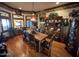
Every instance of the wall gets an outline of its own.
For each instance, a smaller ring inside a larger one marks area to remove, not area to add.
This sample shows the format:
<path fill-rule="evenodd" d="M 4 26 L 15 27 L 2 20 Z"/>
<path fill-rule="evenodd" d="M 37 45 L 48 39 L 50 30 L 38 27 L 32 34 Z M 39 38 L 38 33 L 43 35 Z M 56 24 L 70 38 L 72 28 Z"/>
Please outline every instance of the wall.
<path fill-rule="evenodd" d="M 68 18 L 69 17 L 69 13 L 74 9 L 79 10 L 79 7 L 75 7 L 77 8 L 72 8 L 59 10 L 54 11 L 46 13 L 47 17 L 50 13 L 54 13 L 52 12 L 58 13 L 59 16 L 63 16 L 64 18 Z"/>

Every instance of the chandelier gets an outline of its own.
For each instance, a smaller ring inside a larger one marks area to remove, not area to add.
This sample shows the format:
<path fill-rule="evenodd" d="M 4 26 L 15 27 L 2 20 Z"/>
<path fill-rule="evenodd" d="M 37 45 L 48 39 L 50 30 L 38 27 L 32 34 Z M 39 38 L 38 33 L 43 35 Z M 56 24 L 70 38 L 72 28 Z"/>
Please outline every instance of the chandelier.
<path fill-rule="evenodd" d="M 31 21 L 36 21 L 36 16 L 34 10 L 35 10 L 34 5 L 34 1 L 32 4 L 32 14 Z"/>

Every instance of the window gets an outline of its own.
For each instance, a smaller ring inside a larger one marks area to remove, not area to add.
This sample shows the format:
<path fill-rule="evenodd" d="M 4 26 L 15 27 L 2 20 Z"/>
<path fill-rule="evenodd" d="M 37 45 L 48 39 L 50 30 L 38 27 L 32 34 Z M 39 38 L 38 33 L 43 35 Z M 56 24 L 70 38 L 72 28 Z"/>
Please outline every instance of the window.
<path fill-rule="evenodd" d="M 10 27 L 10 23 L 9 19 L 2 19 L 2 21 L 3 31 L 5 31 L 9 29 Z"/>
<path fill-rule="evenodd" d="M 18 28 L 23 27 L 23 20 L 14 20 L 14 28 Z"/>

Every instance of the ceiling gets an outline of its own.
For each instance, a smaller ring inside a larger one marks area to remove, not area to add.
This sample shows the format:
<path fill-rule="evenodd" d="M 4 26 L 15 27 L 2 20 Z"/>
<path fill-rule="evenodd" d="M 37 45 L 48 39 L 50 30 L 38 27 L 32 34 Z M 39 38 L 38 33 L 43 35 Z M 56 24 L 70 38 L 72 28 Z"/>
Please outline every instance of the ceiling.
<path fill-rule="evenodd" d="M 45 9 L 51 8 L 61 5 L 69 3 L 67 2 L 60 2 L 57 6 L 56 2 L 5 2 L 5 4 L 11 7 L 19 9 L 19 8 L 23 8 L 20 10 L 29 11 L 41 11 Z"/>

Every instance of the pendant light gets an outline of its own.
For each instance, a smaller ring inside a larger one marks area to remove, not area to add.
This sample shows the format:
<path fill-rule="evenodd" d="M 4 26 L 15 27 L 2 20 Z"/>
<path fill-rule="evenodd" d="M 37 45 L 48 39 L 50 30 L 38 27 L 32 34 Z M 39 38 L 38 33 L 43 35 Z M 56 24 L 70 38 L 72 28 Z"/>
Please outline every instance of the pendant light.
<path fill-rule="evenodd" d="M 31 21 L 36 21 L 36 18 L 34 10 L 35 10 L 34 5 L 34 1 L 32 4 L 32 9 L 33 15 L 32 13 Z"/>
<path fill-rule="evenodd" d="M 46 13 L 45 20 L 49 19 L 48 18 L 48 15 Z"/>

